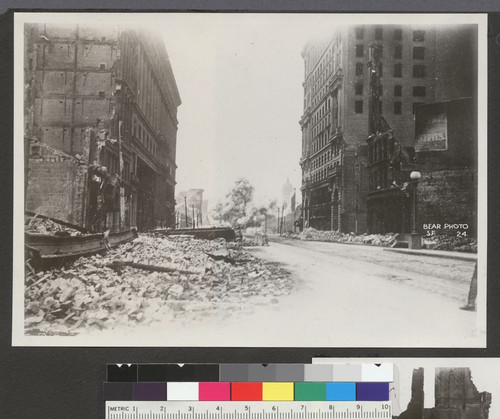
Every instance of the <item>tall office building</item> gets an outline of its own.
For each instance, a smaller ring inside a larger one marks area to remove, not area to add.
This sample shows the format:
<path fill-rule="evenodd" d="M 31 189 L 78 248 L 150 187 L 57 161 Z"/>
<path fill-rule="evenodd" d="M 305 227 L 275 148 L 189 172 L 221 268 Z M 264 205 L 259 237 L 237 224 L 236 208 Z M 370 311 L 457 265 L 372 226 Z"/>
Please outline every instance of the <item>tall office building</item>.
<path fill-rule="evenodd" d="M 369 163 L 367 159 L 367 138 L 371 133 L 374 115 L 383 118 L 383 130 L 390 130 L 401 146 L 413 146 L 415 131 L 414 113 L 420 104 L 473 96 L 475 87 L 474 46 L 475 27 L 471 25 L 453 26 L 442 28 L 431 26 L 364 25 L 340 27 L 328 38 L 307 43 L 302 52 L 305 65 L 304 96 L 304 112 L 300 122 L 302 133 L 302 186 L 304 227 L 362 233 L 367 231 L 367 196 L 369 185 Z M 370 60 L 375 49 L 378 56 L 379 79 L 377 92 L 372 92 Z M 375 95 L 377 103 L 372 100 Z"/>

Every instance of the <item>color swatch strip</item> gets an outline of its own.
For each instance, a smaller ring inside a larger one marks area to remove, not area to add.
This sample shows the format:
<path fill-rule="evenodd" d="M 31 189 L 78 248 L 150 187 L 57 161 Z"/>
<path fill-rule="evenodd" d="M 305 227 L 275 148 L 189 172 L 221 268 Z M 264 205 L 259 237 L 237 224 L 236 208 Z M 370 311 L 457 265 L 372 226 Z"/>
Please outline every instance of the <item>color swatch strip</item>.
<path fill-rule="evenodd" d="M 267 382 L 105 382 L 103 386 L 103 396 L 106 401 L 214 401 L 389 401 L 389 382 Z"/>
<path fill-rule="evenodd" d="M 389 382 L 393 381 L 393 364 L 107 364 L 107 382 L 113 382 Z"/>

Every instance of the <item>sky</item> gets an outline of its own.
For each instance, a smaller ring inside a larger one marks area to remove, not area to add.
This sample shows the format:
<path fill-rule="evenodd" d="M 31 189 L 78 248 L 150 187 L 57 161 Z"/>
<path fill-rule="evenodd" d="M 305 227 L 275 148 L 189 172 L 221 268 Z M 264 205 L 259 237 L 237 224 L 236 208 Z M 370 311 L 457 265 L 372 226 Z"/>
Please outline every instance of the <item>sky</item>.
<path fill-rule="evenodd" d="M 303 98 L 304 64 L 300 53 L 307 41 L 330 36 L 343 25 L 376 23 L 397 24 L 413 24 L 417 21 L 426 24 L 455 24 L 465 18 L 454 15 L 428 15 L 418 17 L 414 15 L 264 14 L 181 14 L 160 14 L 156 20 L 150 20 L 148 28 L 159 30 L 163 35 L 182 102 L 178 112 L 176 193 L 192 188 L 204 189 L 204 198 L 209 200 L 209 209 L 226 195 L 236 180 L 242 177 L 248 179 L 255 188 L 255 204 L 265 204 L 273 200 L 282 201 L 282 187 L 288 178 L 297 192 L 297 202 L 300 203 L 301 171 L 299 160 L 301 156 L 301 130 L 299 122 L 303 112 Z"/>
<path fill-rule="evenodd" d="M 193 18 L 196 22 L 186 25 L 184 19 L 176 20 L 162 30 L 182 101 L 178 111 L 178 119 L 176 192 L 197 187 L 205 190 L 204 196 L 212 206 L 227 193 L 238 178 L 247 178 L 255 188 L 255 202 L 263 205 L 274 199 L 280 202 L 282 198 L 282 187 L 288 178 L 300 194 L 301 172 L 299 161 L 301 154 L 301 130 L 299 122 L 303 109 L 303 92 L 304 68 L 301 52 L 306 41 L 317 33 L 314 24 L 303 22 L 300 26 L 298 20 L 269 19 L 269 16 L 257 15 L 240 16 L 236 19 L 228 15 L 208 16 Z"/>
<path fill-rule="evenodd" d="M 301 172 L 299 161 L 301 154 L 301 130 L 299 122 L 303 112 L 303 98 L 304 64 L 300 53 L 307 41 L 330 36 L 340 27 L 347 24 L 410 24 L 416 22 L 454 24 L 471 19 L 470 15 L 455 15 L 341 14 L 228 13 L 70 14 L 39 13 L 24 15 L 27 21 L 58 22 L 73 22 L 83 24 L 115 24 L 121 27 L 139 26 L 158 32 L 163 36 L 182 102 L 178 110 L 176 193 L 190 189 L 203 189 L 211 207 L 224 197 L 238 178 L 247 178 L 255 188 L 255 203 L 259 205 L 282 199 L 282 187 L 288 178 L 297 192 L 297 202 L 300 203 Z"/>

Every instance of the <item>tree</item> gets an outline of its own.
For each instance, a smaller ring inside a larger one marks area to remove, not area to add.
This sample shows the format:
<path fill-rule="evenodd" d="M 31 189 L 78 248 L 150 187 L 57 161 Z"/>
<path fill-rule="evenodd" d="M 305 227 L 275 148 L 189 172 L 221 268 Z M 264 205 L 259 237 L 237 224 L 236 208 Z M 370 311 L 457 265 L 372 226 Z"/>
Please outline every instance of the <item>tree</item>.
<path fill-rule="evenodd" d="M 234 227 L 246 228 L 249 227 L 260 227 L 264 225 L 266 218 L 273 219 L 273 215 L 276 211 L 277 205 L 277 201 L 272 201 L 267 205 L 256 206 L 253 201 L 254 188 L 247 179 L 239 178 L 235 183 L 231 190 L 226 196 L 224 201 L 217 204 L 212 211 L 212 218 L 220 223 Z"/>
<path fill-rule="evenodd" d="M 248 226 L 249 221 L 253 218 L 253 206 L 251 205 L 253 197 L 254 188 L 247 179 L 239 178 L 235 183 L 223 202 L 219 202 L 212 211 L 213 219 L 223 224 L 227 224 L 235 227 L 237 226 L 244 227 Z"/>

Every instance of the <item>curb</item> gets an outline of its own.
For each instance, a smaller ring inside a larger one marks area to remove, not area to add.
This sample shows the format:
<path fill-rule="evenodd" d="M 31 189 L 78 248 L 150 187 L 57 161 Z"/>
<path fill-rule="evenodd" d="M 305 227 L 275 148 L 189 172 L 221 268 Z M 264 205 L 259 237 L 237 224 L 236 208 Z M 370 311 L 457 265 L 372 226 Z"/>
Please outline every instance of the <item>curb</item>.
<path fill-rule="evenodd" d="M 389 251 L 398 253 L 414 255 L 421 256 L 425 256 L 448 259 L 459 260 L 473 262 L 477 261 L 477 254 L 467 253 L 461 254 L 453 253 L 447 254 L 439 253 L 435 253 L 431 251 L 425 251 L 413 250 L 397 248 L 392 248 L 381 246 L 375 246 L 367 244 L 351 242 L 332 242 L 320 240 L 305 240 L 303 241 L 310 242 L 333 243 L 337 244 L 356 245 L 366 247 L 374 247 L 379 248 L 384 251 Z M 269 237 L 269 242 L 281 243 L 286 244 L 279 240 L 273 240 L 273 238 Z"/>
<path fill-rule="evenodd" d="M 434 257 L 441 258 L 458 260 L 467 261 L 474 262 L 472 261 L 477 261 L 477 254 L 462 254 L 464 255 L 453 253 L 448 254 L 438 253 L 432 253 L 432 251 L 426 252 L 415 250 L 402 249 L 388 248 L 383 248 L 384 251 L 390 251 L 400 253 L 413 255 Z"/>

